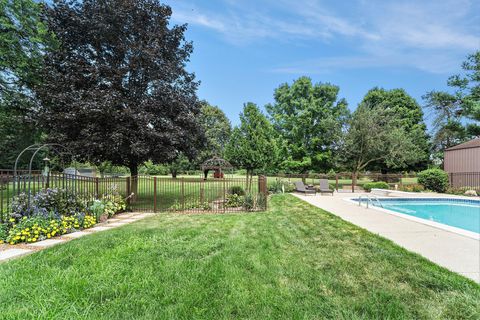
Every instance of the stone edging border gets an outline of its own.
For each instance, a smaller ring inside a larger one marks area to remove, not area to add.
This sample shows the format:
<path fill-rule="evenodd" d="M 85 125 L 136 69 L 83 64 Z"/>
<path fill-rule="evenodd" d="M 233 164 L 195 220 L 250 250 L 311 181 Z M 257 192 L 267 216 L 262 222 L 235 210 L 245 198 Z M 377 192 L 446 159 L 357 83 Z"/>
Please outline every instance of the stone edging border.
<path fill-rule="evenodd" d="M 116 215 L 110 219 L 103 223 L 96 224 L 94 227 L 80 231 L 74 232 L 50 239 L 46 239 L 38 242 L 26 244 L 25 243 L 13 245 L 5 244 L 0 245 L 0 263 L 42 250 L 55 245 L 64 243 L 94 233 L 113 229 L 154 215 L 153 213 L 135 212 L 129 212 Z"/>

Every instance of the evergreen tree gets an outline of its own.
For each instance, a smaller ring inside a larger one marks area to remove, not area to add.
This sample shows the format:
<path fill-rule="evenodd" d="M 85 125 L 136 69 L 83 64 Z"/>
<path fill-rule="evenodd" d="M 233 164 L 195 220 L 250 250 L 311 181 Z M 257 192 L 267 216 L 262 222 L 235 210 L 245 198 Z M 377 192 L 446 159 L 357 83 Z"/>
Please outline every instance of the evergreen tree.
<path fill-rule="evenodd" d="M 433 124 L 433 153 L 438 160 L 443 160 L 444 149 L 455 145 L 474 137 L 480 136 L 480 51 L 478 51 L 468 56 L 466 61 L 462 64 L 463 74 L 459 74 L 449 77 L 447 84 L 452 88 L 452 92 L 438 91 L 431 91 L 424 95 L 425 107 L 429 110 L 433 112 L 434 117 Z"/>
<path fill-rule="evenodd" d="M 274 131 L 271 124 L 265 116 L 254 103 L 246 103 L 244 107 L 243 111 L 240 115 L 240 125 L 234 128 L 229 142 L 226 147 L 225 154 L 226 158 L 234 165 L 247 170 L 247 182 L 250 177 L 249 187 L 251 185 L 251 179 L 255 170 L 264 171 L 276 164 L 278 153 L 277 144 L 274 135 Z"/>

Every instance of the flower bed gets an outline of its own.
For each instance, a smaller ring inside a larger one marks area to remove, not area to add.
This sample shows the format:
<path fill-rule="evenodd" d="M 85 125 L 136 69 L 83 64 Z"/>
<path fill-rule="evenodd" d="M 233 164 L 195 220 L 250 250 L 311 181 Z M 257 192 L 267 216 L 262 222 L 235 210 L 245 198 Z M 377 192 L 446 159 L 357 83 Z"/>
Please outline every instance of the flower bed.
<path fill-rule="evenodd" d="M 23 193 L 14 198 L 11 205 L 11 211 L 7 223 L 0 224 L 0 244 L 7 243 L 12 245 L 20 243 L 32 243 L 62 235 L 93 227 L 97 223 L 103 221 L 117 213 L 125 210 L 126 206 L 124 199 L 114 191 L 110 194 L 103 195 L 102 199 L 97 199 L 92 201 L 85 197 L 79 196 L 68 190 L 64 189 L 47 189 L 41 191 L 36 194 L 28 201 L 28 196 Z"/>
<path fill-rule="evenodd" d="M 265 210 L 267 198 L 261 193 L 256 194 L 246 193 L 241 186 L 235 186 L 230 188 L 224 198 L 222 196 L 210 202 L 206 201 L 193 201 L 189 200 L 182 202 L 175 200 L 174 204 L 168 208 L 172 211 L 184 211 L 188 212 L 192 211 L 203 212 L 224 210 L 225 209 L 229 211 L 245 211 L 247 212 Z"/>

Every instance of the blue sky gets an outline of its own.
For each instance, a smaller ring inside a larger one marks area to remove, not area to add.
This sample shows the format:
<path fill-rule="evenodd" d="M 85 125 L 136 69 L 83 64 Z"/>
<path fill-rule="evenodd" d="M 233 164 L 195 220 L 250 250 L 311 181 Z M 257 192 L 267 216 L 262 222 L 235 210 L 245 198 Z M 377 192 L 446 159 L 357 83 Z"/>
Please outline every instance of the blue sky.
<path fill-rule="evenodd" d="M 461 63 L 468 54 L 480 49 L 480 1 L 456 0 L 379 1 L 363 0 L 341 1 L 296 0 L 169 0 L 164 2 L 173 8 L 172 22 L 177 24 L 188 23 L 187 40 L 193 41 L 194 49 L 188 68 L 193 71 L 201 82 L 198 96 L 223 109 L 234 125 L 238 123 L 238 116 L 244 102 L 250 101 L 262 106 L 273 101 L 273 90 L 282 83 L 290 82 L 303 75 L 307 75 L 315 82 L 329 82 L 340 86 L 340 96 L 346 98 L 352 111 L 371 87 L 403 88 L 421 103 L 421 97 L 426 91 L 446 89 L 446 81 L 449 75 L 459 72 Z"/>

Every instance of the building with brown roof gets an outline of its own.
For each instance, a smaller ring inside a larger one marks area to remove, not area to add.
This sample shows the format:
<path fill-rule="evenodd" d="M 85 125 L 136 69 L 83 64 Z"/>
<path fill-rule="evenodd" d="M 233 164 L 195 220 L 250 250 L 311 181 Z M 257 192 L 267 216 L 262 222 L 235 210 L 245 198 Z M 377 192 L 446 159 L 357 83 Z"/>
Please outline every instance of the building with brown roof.
<path fill-rule="evenodd" d="M 457 187 L 480 187 L 480 138 L 477 138 L 450 148 L 445 150 L 444 159 L 444 170 L 449 173 L 452 186 Z"/>

